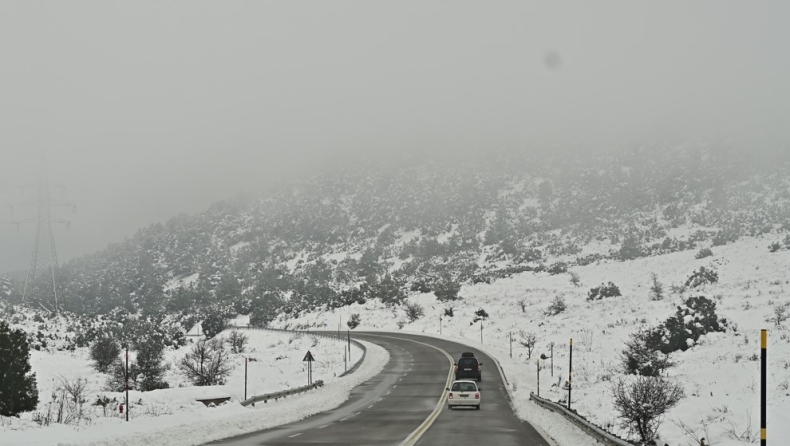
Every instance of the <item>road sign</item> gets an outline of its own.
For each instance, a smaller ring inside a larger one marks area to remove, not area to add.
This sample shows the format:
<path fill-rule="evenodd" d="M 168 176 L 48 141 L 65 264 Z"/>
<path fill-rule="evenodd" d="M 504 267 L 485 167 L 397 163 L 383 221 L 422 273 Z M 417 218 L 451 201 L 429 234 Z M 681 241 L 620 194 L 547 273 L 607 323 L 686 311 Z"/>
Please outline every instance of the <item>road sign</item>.
<path fill-rule="evenodd" d="M 308 351 L 305 356 L 303 360 L 304 361 L 306 361 L 310 362 L 314 361 L 314 358 L 309 350 Z"/>

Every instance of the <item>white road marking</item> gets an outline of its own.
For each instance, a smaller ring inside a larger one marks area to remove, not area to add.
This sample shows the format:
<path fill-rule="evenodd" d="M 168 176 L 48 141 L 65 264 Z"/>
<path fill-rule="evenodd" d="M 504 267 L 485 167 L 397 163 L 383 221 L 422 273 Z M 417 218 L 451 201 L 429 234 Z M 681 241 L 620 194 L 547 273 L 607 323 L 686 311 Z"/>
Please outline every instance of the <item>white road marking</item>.
<path fill-rule="evenodd" d="M 371 405 L 367 407 L 369 408 L 369 409 L 373 407 L 373 405 Z"/>
<path fill-rule="evenodd" d="M 295 434 L 288 437 L 291 438 L 301 435 L 303 433 L 299 433 Z"/>
<path fill-rule="evenodd" d="M 329 424 L 326 425 L 318 427 L 320 428 L 318 429 L 322 429 L 325 428 L 329 426 Z"/>

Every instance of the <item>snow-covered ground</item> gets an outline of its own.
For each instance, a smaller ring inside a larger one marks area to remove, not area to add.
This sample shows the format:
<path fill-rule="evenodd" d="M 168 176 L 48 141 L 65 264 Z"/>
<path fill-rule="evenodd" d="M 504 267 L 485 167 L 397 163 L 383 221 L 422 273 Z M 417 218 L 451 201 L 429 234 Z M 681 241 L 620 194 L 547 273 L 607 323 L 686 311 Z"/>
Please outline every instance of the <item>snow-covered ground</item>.
<path fill-rule="evenodd" d="M 253 330 L 242 330 L 250 339 L 246 353 L 230 355 L 235 367 L 223 386 L 194 387 L 172 367 L 165 377 L 171 388 L 149 392 L 130 391 L 131 418 L 128 424 L 118 413 L 117 402 L 123 401 L 123 394 L 103 391 L 108 376 L 93 371 L 87 348 L 77 349 L 73 352 L 31 352 L 31 370 L 37 374 L 40 399 L 38 411 L 45 411 L 59 380 L 85 378 L 88 382 L 84 407 L 85 419 L 78 423 L 54 424 L 44 427 L 33 421 L 33 413 L 25 413 L 19 418 L 0 417 L 0 445 L 18 446 L 87 445 L 192 445 L 297 421 L 310 415 L 336 407 L 346 400 L 354 387 L 380 372 L 390 358 L 385 349 L 368 343 L 366 359 L 356 372 L 346 377 L 337 378 L 346 368 L 344 357 L 346 342 L 300 334 Z M 278 401 L 246 408 L 240 405 L 244 395 L 244 357 L 257 359 L 248 363 L 248 397 L 307 385 L 306 363 L 302 361 L 308 349 L 314 357 L 312 379 L 326 382 L 324 387 Z M 166 361 L 172 365 L 185 355 L 190 346 L 166 352 Z M 196 399 L 231 397 L 230 402 L 216 407 L 208 408 Z M 106 412 L 99 406 L 91 405 L 101 395 L 117 401 L 109 405 Z M 362 351 L 352 343 L 352 358 L 361 358 Z M 228 330 L 218 336 L 227 337 Z"/>
<path fill-rule="evenodd" d="M 357 330 L 397 330 L 400 322 L 404 331 L 438 335 L 440 318 L 446 307 L 454 306 L 454 317 L 443 316 L 442 337 L 463 341 L 498 358 L 514 388 L 515 408 L 519 416 L 543 427 L 561 446 L 581 445 L 578 433 L 566 429 L 554 430 L 555 416 L 529 402 L 529 392 L 536 390 L 536 360 L 541 354 L 550 355 L 549 343 L 554 343 L 554 374 L 552 378 L 549 360 L 543 362 L 540 395 L 556 401 L 567 397 L 561 386 L 568 378 L 569 340 L 573 337 L 573 408 L 594 422 L 623 435 L 611 398 L 611 382 L 622 375 L 619 357 L 628 335 L 643 327 L 653 327 L 672 315 L 683 298 L 699 294 L 716 300 L 718 315 L 734 323 L 738 329 L 704 336 L 694 348 L 672 355 L 678 366 L 669 369 L 669 376 L 684 385 L 686 398 L 666 416 L 659 432 L 661 445 L 699 445 L 695 438 L 706 437 L 707 444 L 722 446 L 749 444 L 759 434 L 760 352 L 760 328 L 769 329 L 768 438 L 779 444 L 790 444 L 790 320 L 779 325 L 767 321 L 774 313 L 774 308 L 790 300 L 790 277 L 786 274 L 790 265 L 790 251 L 768 253 L 771 238 L 748 238 L 732 244 L 712 248 L 714 256 L 695 260 L 695 250 L 626 262 L 609 261 L 572 269 L 581 277 L 582 287 L 573 287 L 567 274 L 525 273 L 488 284 L 463 286 L 459 302 L 439 303 L 431 293 L 409 298 L 425 308 L 425 316 L 409 324 L 403 309 L 391 310 L 374 301 L 327 312 L 312 313 L 287 323 L 319 326 L 325 320 L 348 319 L 352 313 L 360 313 L 361 323 Z M 670 285 L 679 285 L 700 266 L 710 267 L 719 272 L 719 282 L 681 295 L 670 292 Z M 610 281 L 618 285 L 623 295 L 589 303 L 586 299 L 589 288 Z M 538 341 L 530 361 L 518 342 L 520 330 L 537 334 Z M 651 301 L 648 296 L 652 273 L 667 287 L 665 300 Z M 551 300 L 561 293 L 565 298 L 568 310 L 554 317 L 544 313 Z M 483 323 L 483 340 L 480 344 L 480 322 L 472 323 L 475 310 L 484 309 L 490 316 Z M 511 332 L 514 336 L 512 360 L 509 353 Z"/>

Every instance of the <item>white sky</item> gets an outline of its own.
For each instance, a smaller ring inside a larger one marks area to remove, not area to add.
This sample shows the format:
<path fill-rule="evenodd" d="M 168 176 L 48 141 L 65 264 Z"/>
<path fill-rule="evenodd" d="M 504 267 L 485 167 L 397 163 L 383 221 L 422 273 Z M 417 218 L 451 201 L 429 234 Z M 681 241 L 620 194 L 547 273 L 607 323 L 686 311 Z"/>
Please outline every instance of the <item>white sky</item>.
<path fill-rule="evenodd" d="M 547 2 L 503 1 L 227 1 L 223 2 L 0 1 L 0 185 L 34 181 L 40 152 L 46 151 L 52 180 L 69 186 L 65 199 L 79 204 L 71 231 L 55 229 L 61 260 L 93 251 L 131 235 L 138 228 L 183 212 L 195 212 L 244 190 L 264 193 L 275 183 L 297 177 L 348 151 L 389 152 L 406 149 L 485 149 L 572 137 L 601 142 L 656 135 L 761 135 L 785 132 L 790 114 L 790 26 L 790 6 L 783 1 Z M 32 247 L 32 224 L 19 230 L 0 225 L 0 271 L 26 269 Z M 0 192 L 0 205 L 23 200 L 8 189 Z M 19 219 L 31 211 L 20 209 L 14 216 L 1 209 L 0 220 Z M 547 66 L 547 54 L 559 54 L 559 66 Z"/>

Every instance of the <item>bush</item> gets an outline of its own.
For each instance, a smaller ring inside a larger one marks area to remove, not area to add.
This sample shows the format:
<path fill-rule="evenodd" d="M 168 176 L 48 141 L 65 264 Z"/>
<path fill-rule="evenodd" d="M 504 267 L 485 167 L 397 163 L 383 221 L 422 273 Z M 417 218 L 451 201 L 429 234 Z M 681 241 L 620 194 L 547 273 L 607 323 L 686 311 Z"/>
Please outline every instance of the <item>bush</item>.
<path fill-rule="evenodd" d="M 406 294 L 401 287 L 399 282 L 389 274 L 387 274 L 380 279 L 382 280 L 371 280 L 370 287 L 372 296 L 379 297 L 382 303 L 388 306 L 394 306 L 401 305 L 406 298 Z"/>
<path fill-rule="evenodd" d="M 602 284 L 598 287 L 591 288 L 588 293 L 587 301 L 600 300 L 604 298 L 611 297 L 621 296 L 620 289 L 613 283 L 608 281 L 608 284 Z"/>
<path fill-rule="evenodd" d="M 651 330 L 640 330 L 630 335 L 630 339 L 626 343 L 626 349 L 622 351 L 621 357 L 624 373 L 645 376 L 658 377 L 666 370 L 675 364 L 669 360 L 669 355 L 661 353 L 660 349 L 661 345 L 661 332 L 657 329 Z"/>
<path fill-rule="evenodd" d="M 581 282 L 579 274 L 575 272 L 571 271 L 569 272 L 570 276 L 570 283 L 575 287 L 579 287 L 581 286 Z"/>
<path fill-rule="evenodd" d="M 236 354 L 240 354 L 245 352 L 245 348 L 248 341 L 248 337 L 242 333 L 237 330 L 233 330 L 230 334 L 228 340 L 232 353 Z"/>
<path fill-rule="evenodd" d="M 450 306 L 444 309 L 444 315 L 448 317 L 453 317 L 454 315 L 454 307 Z"/>
<path fill-rule="evenodd" d="M 629 384 L 621 378 L 613 384 L 611 389 L 614 400 L 614 407 L 618 411 L 621 422 L 621 427 L 632 433 L 637 433 L 643 443 L 647 444 L 655 439 L 659 427 L 663 416 L 668 410 L 676 406 L 685 395 L 682 386 L 661 378 L 639 376 Z"/>
<path fill-rule="evenodd" d="M 663 299 L 664 295 L 664 285 L 660 282 L 656 273 L 651 273 L 651 282 L 649 295 L 650 299 L 655 301 Z"/>
<path fill-rule="evenodd" d="M 96 370 L 102 373 L 109 373 L 112 365 L 118 358 L 121 352 L 121 348 L 115 340 L 107 336 L 98 339 L 90 348 L 90 356 L 95 362 L 94 366 Z"/>
<path fill-rule="evenodd" d="M 685 285 L 686 288 L 696 288 L 700 286 L 708 284 L 712 284 L 718 282 L 718 274 L 715 270 L 707 269 L 702 265 L 699 269 L 694 271 L 690 277 L 686 280 Z"/>
<path fill-rule="evenodd" d="M 225 330 L 229 326 L 225 316 L 217 312 L 212 312 L 204 319 L 201 325 L 204 333 L 207 339 L 211 339 L 221 332 Z"/>
<path fill-rule="evenodd" d="M 695 259 L 701 259 L 712 256 L 713 254 L 710 248 L 703 248 L 695 254 Z"/>
<path fill-rule="evenodd" d="M 473 313 L 475 314 L 475 318 L 473 319 L 472 323 L 475 323 L 481 320 L 485 320 L 489 317 L 488 313 L 483 309 L 482 308 Z"/>
<path fill-rule="evenodd" d="M 560 314 L 566 310 L 566 305 L 564 297 L 560 295 L 555 296 L 550 305 L 546 311 L 546 315 L 552 316 Z"/>
<path fill-rule="evenodd" d="M 224 347 L 224 343 L 216 339 L 207 340 L 203 339 L 194 344 L 190 352 L 182 359 L 178 365 L 179 368 L 195 386 L 207 386 L 224 384 L 226 378 L 232 369 L 228 356 L 228 352 Z"/>
<path fill-rule="evenodd" d="M 424 310 L 422 306 L 417 303 L 406 303 L 405 308 L 407 317 L 410 323 L 415 321 L 424 315 Z"/>
<path fill-rule="evenodd" d="M 462 285 L 451 278 L 448 274 L 444 274 L 440 280 L 439 279 L 435 285 L 434 294 L 438 300 L 443 302 L 460 299 L 459 294 Z"/>
<path fill-rule="evenodd" d="M 282 306 L 283 302 L 276 294 L 266 294 L 252 301 L 250 311 L 250 325 L 254 327 L 267 327 L 269 323 L 275 319 L 279 313 Z"/>
<path fill-rule="evenodd" d="M 659 329 L 661 341 L 660 349 L 663 353 L 668 354 L 678 350 L 684 351 L 696 344 L 701 336 L 711 332 L 725 332 L 728 325 L 727 320 L 718 318 L 716 314 L 716 306 L 715 302 L 703 296 L 688 297 L 683 306 L 678 306 L 675 315 L 667 319 Z"/>
<path fill-rule="evenodd" d="M 29 351 L 29 346 L 24 332 L 20 330 L 11 330 L 6 322 L 0 320 L 0 370 L 3 374 L 0 378 L 0 416 L 16 416 L 22 412 L 34 410 L 39 402 L 35 373 L 30 374 Z"/>
<path fill-rule="evenodd" d="M 567 272 L 567 263 L 563 262 L 557 262 L 551 265 L 550 265 L 547 271 L 549 274 L 553 275 L 565 273 Z"/>
<path fill-rule="evenodd" d="M 351 329 L 355 329 L 361 322 L 360 316 L 358 313 L 354 313 L 347 322 L 347 326 Z"/>

